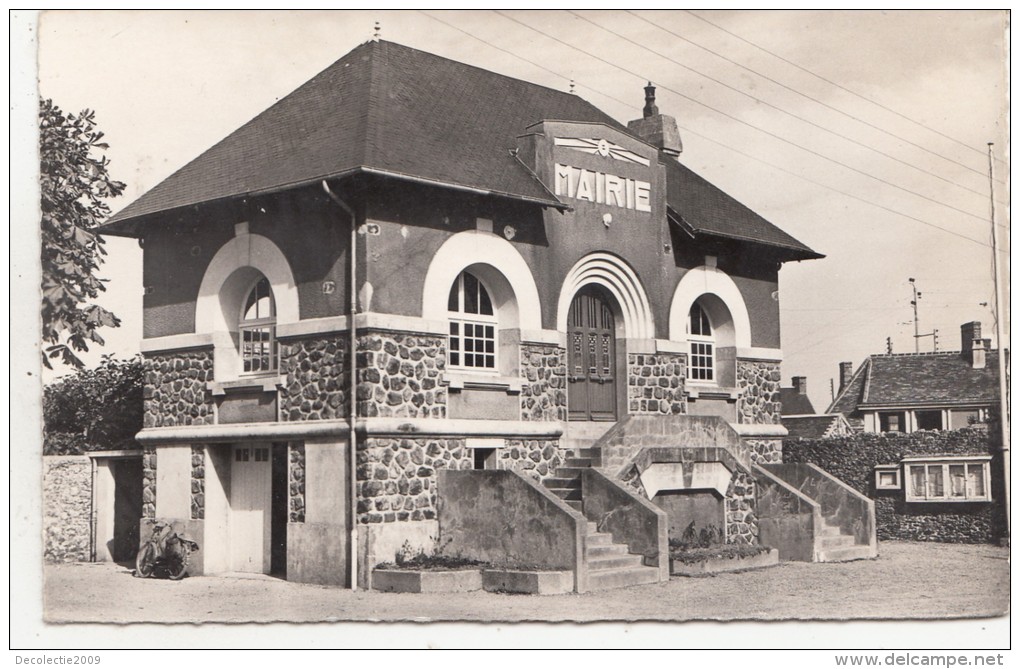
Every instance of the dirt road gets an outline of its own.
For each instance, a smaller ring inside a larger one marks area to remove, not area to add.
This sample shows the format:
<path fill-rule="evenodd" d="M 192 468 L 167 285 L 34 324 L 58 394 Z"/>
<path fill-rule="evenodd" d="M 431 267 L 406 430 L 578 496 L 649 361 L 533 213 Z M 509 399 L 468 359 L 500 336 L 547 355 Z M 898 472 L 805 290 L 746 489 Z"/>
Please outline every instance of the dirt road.
<path fill-rule="evenodd" d="M 105 623 L 214 621 L 219 622 L 436 621 L 465 620 L 481 621 L 730 620 L 838 619 L 884 618 L 897 619 L 980 617 L 1003 615 L 1009 600 L 1008 550 L 997 547 L 924 543 L 884 542 L 878 560 L 828 564 L 786 563 L 765 570 L 703 578 L 674 578 L 667 583 L 576 595 L 518 596 L 480 592 L 440 595 L 364 592 L 292 583 L 269 577 L 198 577 L 177 581 L 132 578 L 130 569 L 113 564 L 72 564 L 45 567 L 44 608 L 47 622 L 100 622 Z"/>

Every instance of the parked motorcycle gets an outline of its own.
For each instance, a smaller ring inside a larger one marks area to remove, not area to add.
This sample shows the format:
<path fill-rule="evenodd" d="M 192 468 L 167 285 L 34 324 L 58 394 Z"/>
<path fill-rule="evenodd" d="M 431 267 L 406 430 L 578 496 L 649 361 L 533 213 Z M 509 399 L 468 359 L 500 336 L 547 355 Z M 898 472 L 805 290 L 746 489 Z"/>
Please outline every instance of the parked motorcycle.
<path fill-rule="evenodd" d="M 151 536 L 140 548 L 136 558 L 135 577 L 148 578 L 158 570 L 166 573 L 171 580 L 179 580 L 185 576 L 187 572 L 190 554 L 199 550 L 199 544 L 184 535 L 175 531 L 172 524 L 164 521 L 149 521 L 153 526 Z"/>

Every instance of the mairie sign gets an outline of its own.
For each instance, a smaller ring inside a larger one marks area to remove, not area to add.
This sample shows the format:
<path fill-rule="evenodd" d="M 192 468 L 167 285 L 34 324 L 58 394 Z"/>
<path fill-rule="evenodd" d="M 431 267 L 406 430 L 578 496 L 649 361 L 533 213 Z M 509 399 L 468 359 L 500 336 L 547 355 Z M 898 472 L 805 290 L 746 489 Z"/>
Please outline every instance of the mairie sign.
<path fill-rule="evenodd" d="M 554 188 L 555 195 L 643 212 L 651 212 L 650 191 L 650 182 L 643 181 L 556 163 L 555 167 Z"/>

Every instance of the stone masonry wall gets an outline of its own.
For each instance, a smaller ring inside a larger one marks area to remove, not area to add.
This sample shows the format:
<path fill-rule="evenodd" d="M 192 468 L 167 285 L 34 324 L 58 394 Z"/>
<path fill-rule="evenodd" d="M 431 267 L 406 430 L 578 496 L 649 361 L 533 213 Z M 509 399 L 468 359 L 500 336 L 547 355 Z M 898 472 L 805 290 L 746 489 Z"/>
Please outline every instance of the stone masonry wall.
<path fill-rule="evenodd" d="M 204 519 L 205 466 L 204 468 L 204 457 L 205 449 L 204 445 L 199 444 L 191 446 L 191 520 Z"/>
<path fill-rule="evenodd" d="M 213 362 L 212 351 L 201 350 L 197 351 L 179 351 L 145 357 L 144 422 L 144 428 L 184 425 L 209 425 L 214 423 L 214 405 L 211 394 L 206 387 L 206 383 L 213 380 Z"/>
<path fill-rule="evenodd" d="M 289 522 L 296 523 L 301 523 L 305 521 L 305 448 L 303 443 L 290 443 L 288 447 L 288 471 L 289 489 L 288 496 Z"/>
<path fill-rule="evenodd" d="M 783 443 L 782 439 L 749 439 L 742 439 L 742 441 L 750 450 L 750 456 L 753 463 L 758 464 L 783 463 Z"/>
<path fill-rule="evenodd" d="M 317 338 L 304 338 L 280 342 L 280 374 L 286 376 L 286 383 L 280 393 L 281 418 L 285 421 L 342 419 L 348 415 L 347 397 L 349 389 L 349 374 L 347 368 L 347 334 L 332 334 Z"/>
<path fill-rule="evenodd" d="M 142 517 L 148 519 L 155 519 L 156 489 L 156 474 L 157 460 L 156 451 L 154 446 L 143 446 L 143 450 L 142 463 L 143 467 L 142 512 Z"/>
<path fill-rule="evenodd" d="M 472 455 L 463 438 L 380 438 L 370 437 L 358 444 L 357 459 L 357 506 L 358 522 L 363 524 L 415 520 L 430 520 L 436 518 L 436 469 L 472 469 Z"/>
<path fill-rule="evenodd" d="M 628 411 L 632 414 L 651 414 L 674 415 L 687 413 L 685 390 L 686 356 L 682 354 L 628 354 Z"/>
<path fill-rule="evenodd" d="M 520 346 L 520 373 L 523 380 L 520 398 L 522 419 L 534 421 L 567 421 L 566 378 L 566 350 L 560 347 L 526 344 Z"/>
<path fill-rule="evenodd" d="M 504 448 L 498 450 L 497 469 L 512 469 L 530 476 L 539 482 L 554 475 L 557 468 L 563 463 L 566 453 L 560 450 L 558 440 L 552 439 L 543 440 L 539 439 L 522 440 L 516 439 L 506 439 Z"/>
<path fill-rule="evenodd" d="M 742 472 L 735 472 L 731 480 L 726 497 L 726 543 L 758 544 L 758 522 L 756 512 L 756 504 L 755 483 L 752 475 Z"/>
<path fill-rule="evenodd" d="M 42 494 L 43 510 L 44 558 L 48 563 L 61 562 L 89 561 L 90 556 L 92 480 L 91 475 L 91 464 L 87 456 L 43 456 Z"/>
<path fill-rule="evenodd" d="M 443 418 L 447 417 L 447 390 L 444 383 L 447 344 L 445 337 L 425 334 L 384 332 L 373 332 L 359 336 L 357 358 L 358 370 L 357 405 L 359 417 L 382 417 Z"/>
<path fill-rule="evenodd" d="M 736 367 L 737 385 L 740 392 L 740 398 L 738 402 L 738 422 L 745 424 L 779 424 L 781 420 L 780 385 L 781 378 L 780 363 L 769 361 L 738 360 Z"/>

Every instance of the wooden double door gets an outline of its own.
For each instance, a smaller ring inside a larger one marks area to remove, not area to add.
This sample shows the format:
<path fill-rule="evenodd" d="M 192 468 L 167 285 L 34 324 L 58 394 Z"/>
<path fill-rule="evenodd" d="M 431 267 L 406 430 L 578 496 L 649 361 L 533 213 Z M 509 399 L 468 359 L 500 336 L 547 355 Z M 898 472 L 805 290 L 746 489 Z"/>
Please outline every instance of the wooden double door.
<path fill-rule="evenodd" d="M 608 296 L 596 286 L 587 286 L 577 293 L 572 301 L 568 317 L 568 419 L 572 421 L 617 421 L 617 397 L 616 342 L 615 321 Z"/>

